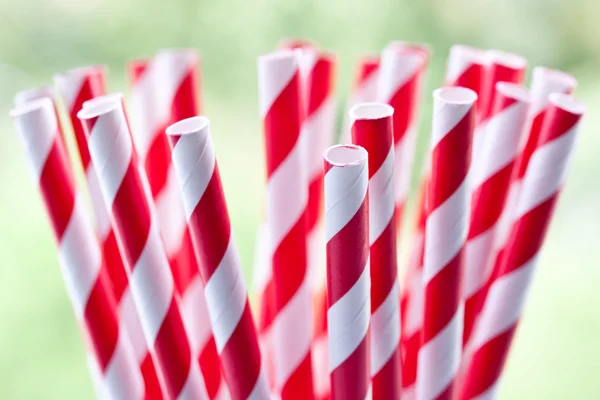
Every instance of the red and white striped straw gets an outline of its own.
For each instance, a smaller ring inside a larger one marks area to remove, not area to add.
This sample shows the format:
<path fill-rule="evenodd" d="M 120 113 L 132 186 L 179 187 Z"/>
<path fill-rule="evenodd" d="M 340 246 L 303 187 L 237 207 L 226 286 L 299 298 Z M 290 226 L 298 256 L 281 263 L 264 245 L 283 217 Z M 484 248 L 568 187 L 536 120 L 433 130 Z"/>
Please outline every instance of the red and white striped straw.
<path fill-rule="evenodd" d="M 93 349 L 96 365 L 102 374 L 97 396 L 101 398 L 145 399 L 144 382 L 129 343 L 127 333 L 119 328 L 116 305 L 105 263 L 91 224 L 88 219 L 83 201 L 75 186 L 75 181 L 58 123 L 53 102 L 50 98 L 43 98 L 24 104 L 10 113 L 23 144 L 32 174 L 37 181 L 51 222 L 57 243 L 62 274 L 77 319 L 86 337 L 86 343 Z"/>
<path fill-rule="evenodd" d="M 531 157 L 537 146 L 543 120 L 549 105 L 549 95 L 555 92 L 560 93 L 571 93 L 576 85 L 576 80 L 571 76 L 565 73 L 541 67 L 536 67 L 533 72 L 533 77 L 530 94 L 530 105 L 527 118 L 526 126 L 519 142 L 518 153 L 511 177 L 511 181 L 503 211 L 495 229 L 494 241 L 488 267 L 491 272 L 489 278 L 483 287 L 477 293 L 472 295 L 476 319 L 482 308 L 493 278 L 500 266 L 504 247 L 508 241 L 513 218 L 514 210 L 516 206 L 524 177 Z M 467 359 L 472 350 L 472 346 L 467 342 L 465 349 Z"/>
<path fill-rule="evenodd" d="M 464 45 L 455 45 L 451 47 L 449 54 L 445 79 L 445 86 L 464 87 L 472 90 L 478 95 L 477 106 L 477 113 L 480 113 L 484 102 L 484 88 L 486 77 L 486 52 L 481 49 Z"/>
<path fill-rule="evenodd" d="M 129 278 L 127 274 L 122 253 L 119 248 L 110 218 L 110 211 L 102 196 L 97 174 L 92 164 L 89 152 L 87 139 L 81 123 L 77 117 L 77 112 L 83 108 L 84 104 L 94 98 L 105 95 L 105 68 L 101 65 L 70 70 L 64 73 L 58 74 L 54 77 L 55 85 L 67 109 L 76 141 L 79 157 L 83 167 L 91 200 L 92 208 L 96 224 L 96 231 L 101 245 L 104 258 L 112 284 L 113 291 L 118 305 L 120 320 L 121 324 L 127 332 L 144 377 L 147 395 L 158 400 L 163 397 L 163 390 L 157 374 L 154 357 L 148 352 L 148 346 L 143 335 L 139 312 L 136 308 L 129 285 Z"/>
<path fill-rule="evenodd" d="M 486 72 L 482 92 L 483 100 L 478 118 L 477 125 L 473 135 L 472 154 L 472 168 L 474 172 L 479 169 L 480 163 L 484 162 L 482 156 L 482 149 L 488 135 L 488 131 L 487 126 L 490 119 L 493 115 L 493 108 L 495 104 L 495 98 L 497 94 L 496 85 L 499 82 L 505 82 L 518 84 L 522 84 L 524 80 L 527 64 L 527 60 L 516 54 L 503 52 L 496 50 L 490 50 L 486 52 Z"/>
<path fill-rule="evenodd" d="M 165 383 L 169 398 L 203 399 L 207 397 L 202 376 L 196 363 L 192 360 L 190 346 L 180 311 L 179 302 L 175 294 L 174 282 L 160 237 L 158 224 L 153 207 L 146 195 L 143 181 L 144 177 L 136 157 L 122 106 L 115 102 L 82 109 L 78 114 L 88 138 L 91 159 L 98 172 L 98 178 L 105 203 L 110 207 L 116 235 L 124 251 L 126 266 L 130 271 L 130 284 L 136 307 L 140 314 L 144 335 L 158 361 L 158 369 Z"/>
<path fill-rule="evenodd" d="M 393 398 L 400 399 L 400 390 L 401 364 L 399 347 L 400 331 L 399 291 L 397 270 L 396 237 L 394 182 L 394 168 L 393 107 L 382 103 L 363 103 L 351 108 L 350 113 L 353 121 L 352 132 L 354 144 L 363 147 L 368 153 L 369 197 L 369 234 L 370 256 L 371 301 L 370 353 L 370 370 L 372 378 L 373 394 L 374 399 Z"/>
<path fill-rule="evenodd" d="M 336 61 L 334 55 L 310 49 L 303 49 L 300 67 L 306 72 L 305 85 L 306 115 L 301 128 L 301 139 L 305 159 L 304 164 L 308 174 L 308 196 L 306 212 L 307 234 L 307 277 L 311 290 L 315 315 L 314 334 L 312 349 L 312 363 L 315 393 L 317 398 L 327 398 L 330 392 L 330 385 L 327 368 L 327 327 L 326 323 L 327 305 L 326 273 L 323 200 L 323 168 L 322 153 L 334 142 L 335 128 L 335 97 L 333 93 Z"/>
<path fill-rule="evenodd" d="M 498 384 L 516 328 L 522 314 L 526 298 L 558 196 L 566 178 L 573 149 L 585 107 L 565 94 L 554 93 L 550 95 L 550 104 L 540 131 L 536 148 L 532 155 L 522 183 L 522 189 L 518 199 L 510 234 L 502 262 L 487 295 L 473 339 L 474 352 L 460 392 L 460 399 L 487 398 L 495 398 L 497 394 Z"/>
<path fill-rule="evenodd" d="M 354 83 L 348 98 L 341 132 L 340 143 L 344 144 L 352 142 L 351 131 L 352 122 L 348 113 L 351 108 L 359 103 L 368 102 L 373 102 L 377 100 L 377 88 L 379 76 L 380 60 L 379 56 L 375 55 L 364 55 L 359 60 Z"/>
<path fill-rule="evenodd" d="M 422 80 L 428 60 L 428 51 L 424 48 L 419 48 L 399 42 L 392 42 L 382 51 L 377 93 L 378 100 L 394 107 L 393 125 L 395 156 L 394 155 L 395 167 L 395 195 L 396 209 L 395 213 L 396 223 L 400 227 L 404 209 L 409 192 L 418 130 L 418 112 L 420 104 L 421 86 Z"/>
<path fill-rule="evenodd" d="M 307 180 L 303 166 L 303 147 L 300 137 L 302 107 L 300 93 L 300 80 L 297 56 L 292 51 L 280 51 L 259 57 L 258 63 L 259 105 L 263 123 L 265 138 L 267 176 L 265 203 L 265 255 L 272 268 L 271 290 L 273 294 L 275 310 L 274 318 L 269 327 L 272 337 L 276 384 L 276 389 L 284 399 L 295 398 L 313 398 L 311 353 L 312 337 L 312 326 L 306 321 L 312 321 L 311 294 L 307 275 L 305 211 L 307 206 Z"/>
<path fill-rule="evenodd" d="M 369 247 L 368 159 L 367 151 L 359 146 L 349 145 L 338 145 L 329 148 L 325 153 L 325 181 L 324 185 L 325 201 L 325 224 L 327 244 L 328 317 L 329 351 L 329 368 L 331 379 L 331 400 L 352 399 L 364 399 L 372 397 L 369 350 L 370 296 Z"/>
<path fill-rule="evenodd" d="M 461 287 L 464 248 L 468 229 L 469 215 L 469 187 L 467 178 L 470 165 L 471 141 L 475 120 L 474 104 L 477 99 L 476 93 L 469 89 L 459 87 L 434 90 L 434 102 L 431 145 L 431 176 L 428 185 L 426 203 L 427 211 L 423 279 L 425 289 L 424 300 L 423 343 L 418 355 L 417 390 L 417 399 L 434 399 L 451 398 L 462 354 L 463 310 Z"/>
<path fill-rule="evenodd" d="M 471 213 L 469 230 L 465 252 L 464 281 L 465 315 L 464 322 L 463 345 L 469 340 L 476 318 L 479 293 L 483 289 L 491 274 L 490 256 L 492 252 L 497 225 L 503 210 L 508 192 L 514 164 L 519 152 L 519 145 L 525 122 L 530 101 L 528 91 L 520 85 L 501 82 L 496 85 L 495 104 L 492 111 L 492 116 L 487 124 L 486 140 L 481 150 L 482 163 L 479 168 L 473 170 L 471 177 L 472 194 L 471 199 Z"/>
<path fill-rule="evenodd" d="M 164 130 L 170 125 L 182 119 L 196 116 L 199 110 L 198 89 L 198 71 L 200 59 L 194 50 L 162 50 L 148 62 L 134 61 L 131 72 L 132 77 L 138 76 L 133 82 L 130 102 L 131 118 L 134 142 L 147 176 L 157 214 L 158 224 L 174 278 L 176 294 L 181 298 L 182 310 L 194 356 L 200 364 L 209 397 L 213 399 L 222 397 L 226 386 L 222 384 L 222 376 L 218 368 L 219 362 L 218 355 L 211 328 L 201 280 L 190 234 L 186 224 L 181 194 L 171 159 L 171 148 Z"/>
<path fill-rule="evenodd" d="M 171 125 L 166 131 L 173 146 L 173 162 L 183 196 L 186 216 L 199 259 L 200 273 L 204 285 L 209 314 L 226 381 L 233 399 L 267 399 L 270 394 L 267 380 L 263 369 L 256 331 L 250 308 L 238 253 L 235 244 L 210 133 L 208 119 L 203 117 L 194 117 Z"/>

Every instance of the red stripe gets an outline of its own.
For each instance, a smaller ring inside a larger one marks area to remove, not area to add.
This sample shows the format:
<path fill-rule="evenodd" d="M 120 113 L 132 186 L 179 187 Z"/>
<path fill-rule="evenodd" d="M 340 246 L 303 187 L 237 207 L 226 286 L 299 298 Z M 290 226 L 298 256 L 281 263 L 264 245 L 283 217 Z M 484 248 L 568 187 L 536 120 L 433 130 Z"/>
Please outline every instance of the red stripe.
<path fill-rule="evenodd" d="M 269 280 L 264 289 L 262 295 L 260 305 L 258 324 L 259 330 L 262 333 L 269 329 L 275 317 L 276 312 L 275 299 L 275 287 L 273 279 Z"/>
<path fill-rule="evenodd" d="M 140 256 L 142 251 L 146 244 L 151 224 L 151 217 L 149 207 L 144 195 L 144 192 L 136 162 L 132 159 L 128 167 L 124 177 L 115 197 L 112 207 L 112 211 L 117 238 L 122 245 L 123 255 L 127 259 L 126 266 L 132 270 Z"/>
<path fill-rule="evenodd" d="M 457 312 L 461 297 L 461 282 L 463 259 L 463 252 L 462 248 L 453 259 L 428 282 L 425 288 L 425 304 L 423 328 L 423 342 L 426 343 L 435 337 L 450 322 Z"/>
<path fill-rule="evenodd" d="M 419 330 L 409 337 L 402 339 L 403 356 L 402 371 L 402 388 L 408 388 L 416 383 L 417 373 L 417 365 L 418 353 L 421 346 L 421 330 Z"/>
<path fill-rule="evenodd" d="M 154 346 L 159 363 L 162 367 L 162 372 L 164 375 L 168 393 L 171 398 L 176 398 L 181 391 L 185 383 L 190 370 L 191 358 L 191 350 L 187 340 L 187 336 L 179 310 L 179 305 L 173 296 L 167 312 L 155 340 Z"/>
<path fill-rule="evenodd" d="M 384 301 L 394 286 L 397 282 L 396 230 L 392 219 L 377 239 L 371 246 L 370 251 L 371 298 L 371 311 L 375 312 Z"/>
<path fill-rule="evenodd" d="M 164 189 L 167 181 L 168 173 L 171 162 L 171 148 L 166 134 L 164 133 L 167 126 L 166 124 L 159 129 L 149 148 L 144 160 L 144 166 L 153 197 L 155 201 Z"/>
<path fill-rule="evenodd" d="M 448 86 L 464 87 L 473 90 L 478 95 L 477 106 L 477 112 L 481 112 L 484 101 L 483 84 L 485 73 L 485 67 L 481 64 L 470 64 L 456 79 L 454 82 L 450 82 Z"/>
<path fill-rule="evenodd" d="M 301 120 L 300 115 L 300 99 L 299 76 L 297 70 L 291 80 L 275 100 L 264 119 L 264 125 L 266 161 L 267 176 L 271 176 L 283 161 L 288 157 L 298 140 L 300 129 Z"/>
<path fill-rule="evenodd" d="M 199 115 L 201 107 L 200 100 L 200 86 L 199 63 L 198 61 L 185 75 L 180 85 L 175 93 L 171 106 L 170 124 Z"/>
<path fill-rule="evenodd" d="M 459 187 L 464 181 L 469 170 L 471 147 L 471 140 L 474 124 L 474 116 L 472 107 L 467 113 L 448 134 L 444 136 L 434 148 L 431 155 L 432 169 L 433 173 L 430 182 L 430 188 L 428 192 L 427 207 L 430 210 L 435 210 L 445 202 Z"/>
<path fill-rule="evenodd" d="M 199 364 L 203 375 L 208 396 L 210 399 L 214 399 L 218 393 L 221 385 L 221 371 L 220 360 L 218 354 L 214 337 L 211 335 L 208 341 L 202 349 L 198 358 Z"/>
<path fill-rule="evenodd" d="M 309 74 L 308 79 L 310 87 L 308 95 L 308 102 L 307 115 L 313 115 L 323 105 L 332 91 L 333 81 L 332 77 L 334 67 L 333 60 L 325 56 L 321 55 L 317 60 Z M 325 132 L 320 133 L 325 135 Z"/>
<path fill-rule="evenodd" d="M 352 132 L 352 139 L 353 143 L 366 149 L 368 153 L 368 166 L 369 180 L 379 170 L 385 161 L 392 147 L 393 138 L 392 117 L 386 117 L 375 119 L 359 119 L 354 122 L 351 128 Z"/>
<path fill-rule="evenodd" d="M 531 127 L 527 136 L 527 142 L 522 152 L 517 159 L 515 169 L 517 175 L 515 179 L 521 180 L 524 176 L 530 159 L 537 147 L 542 125 L 546 111 L 542 111 L 534 117 Z"/>
<path fill-rule="evenodd" d="M 575 114 L 554 105 L 550 105 L 542 126 L 540 136 L 537 146 L 538 148 L 558 138 L 575 127 L 581 118 L 583 114 Z"/>
<path fill-rule="evenodd" d="M 482 109 L 481 120 L 488 120 L 491 116 L 496 97 L 498 93 L 495 89 L 496 83 L 501 82 L 506 82 L 518 84 L 522 84 L 524 79 L 525 72 L 525 68 L 516 69 L 505 65 L 494 63 L 489 67 L 489 71 L 486 75 L 483 90 L 486 93 L 484 102 L 482 105 Z"/>
<path fill-rule="evenodd" d="M 239 322 L 221 353 L 221 361 L 223 365 L 223 372 L 230 391 L 232 399 L 247 399 L 258 379 L 261 367 L 261 356 L 260 351 L 256 337 L 256 330 L 253 321 L 248 301 L 246 301 L 243 314 Z"/>
<path fill-rule="evenodd" d="M 162 390 L 156 369 L 154 359 L 153 361 L 152 356 L 148 351 L 145 357 L 140 366 L 142 374 L 144 379 L 146 391 L 146 400 L 163 400 L 163 395 Z"/>
<path fill-rule="evenodd" d="M 327 244 L 327 271 L 328 303 L 330 307 L 342 298 L 354 285 L 359 279 L 365 268 L 369 253 L 368 232 L 368 201 L 366 197 L 365 200 L 361 205 L 355 214 L 346 225 L 329 240 Z"/>
<path fill-rule="evenodd" d="M 513 325 L 506 331 L 487 342 L 474 353 L 469 366 L 469 373 L 465 375 L 461 388 L 459 396 L 460 400 L 469 400 L 481 394 L 491 387 L 499 378 L 504 367 L 508 353 L 508 349 L 513 338 L 517 326 Z"/>
<path fill-rule="evenodd" d="M 368 391 L 371 380 L 369 374 L 369 352 L 368 333 L 352 354 L 339 366 L 331 372 L 331 400 L 364 400 Z"/>
<path fill-rule="evenodd" d="M 468 240 L 472 239 L 487 231 L 497 223 L 503 211 L 511 180 L 511 177 L 514 161 L 512 161 L 501 169 L 473 191 L 472 196 L 472 203 L 473 207 L 471 211 L 470 226 Z"/>
<path fill-rule="evenodd" d="M 119 303 L 129 284 L 128 278 L 118 245 L 114 231 L 111 229 L 102 245 L 103 247 L 104 262 L 112 284 L 112 289 L 114 293 L 117 303 Z"/>
<path fill-rule="evenodd" d="M 307 400 L 314 399 L 311 355 L 309 351 L 306 356 L 285 383 L 281 391 L 281 398 L 288 400 Z"/>
<path fill-rule="evenodd" d="M 327 333 L 327 310 L 328 312 L 327 295 L 326 290 L 319 290 L 314 294 L 315 330 L 315 336 L 326 335 Z"/>
<path fill-rule="evenodd" d="M 418 99 L 420 84 L 420 76 L 422 71 L 421 66 L 393 95 L 389 100 L 388 104 L 393 107 L 395 111 L 393 115 L 393 129 L 394 143 L 396 144 L 402 140 L 406 134 L 410 125 L 415 119 L 416 113 L 419 105 L 417 101 Z"/>
<path fill-rule="evenodd" d="M 59 134 L 57 133 L 53 144 L 52 144 L 39 179 L 40 188 L 45 202 L 56 239 L 60 242 L 64 233 L 67 228 L 70 221 L 74 206 L 75 200 L 75 185 L 68 158 L 66 151 Z"/>
<path fill-rule="evenodd" d="M 201 260 L 201 267 L 200 272 L 204 281 L 208 282 L 218 267 L 226 252 L 229 242 L 231 231 L 231 227 L 224 195 L 219 175 L 218 167 L 215 161 L 214 171 L 205 191 L 196 206 L 190 218 L 189 223 L 197 250 L 199 260 Z"/>
<path fill-rule="evenodd" d="M 373 378 L 373 394 L 372 399 L 384 399 L 388 398 L 395 399 L 399 398 L 401 383 L 400 385 L 399 377 L 401 372 L 400 367 L 400 355 L 398 350 L 396 350 L 391 357 L 383 367 Z"/>
<path fill-rule="evenodd" d="M 133 86 L 137 84 L 139 80 L 146 71 L 151 60 L 152 59 L 146 58 L 139 59 L 134 59 L 127 63 L 127 69 L 129 73 L 129 77 L 131 85 Z"/>
<path fill-rule="evenodd" d="M 310 232 L 315 228 L 322 214 L 323 200 L 323 175 L 320 173 L 317 179 L 313 179 L 308 188 L 308 201 L 306 209 L 306 217 L 307 231 Z"/>
<path fill-rule="evenodd" d="M 110 282 L 103 264 L 101 266 L 98 277 L 90 293 L 85 307 L 84 316 L 85 322 L 93 343 L 97 360 L 101 370 L 105 371 L 113 355 L 118 340 L 119 330 L 116 313 L 116 306 L 114 298 L 111 293 Z"/>
<path fill-rule="evenodd" d="M 173 275 L 175 288 L 175 293 L 184 298 L 185 293 L 192 283 L 198 274 L 198 265 L 194 248 L 189 230 L 185 228 L 182 238 L 181 244 L 175 255 L 173 255 L 169 261 L 171 271 Z"/>
<path fill-rule="evenodd" d="M 377 57 L 366 57 L 361 60 L 359 64 L 357 76 L 355 82 L 355 88 L 359 87 L 367 80 L 371 78 L 372 74 L 376 73 L 379 68 L 380 64 L 380 59 Z"/>

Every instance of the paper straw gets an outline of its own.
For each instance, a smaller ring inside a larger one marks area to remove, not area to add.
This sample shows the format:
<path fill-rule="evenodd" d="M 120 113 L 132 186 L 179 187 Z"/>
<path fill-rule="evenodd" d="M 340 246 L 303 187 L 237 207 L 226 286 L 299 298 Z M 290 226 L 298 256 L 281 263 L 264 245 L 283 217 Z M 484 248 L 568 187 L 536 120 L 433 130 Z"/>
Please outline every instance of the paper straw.
<path fill-rule="evenodd" d="M 445 80 L 445 86 L 465 87 L 472 90 L 478 95 L 477 106 L 477 113 L 480 113 L 485 102 L 484 93 L 484 89 L 486 77 L 486 52 L 478 48 L 462 45 L 455 45 L 451 47 L 448 59 Z"/>
<path fill-rule="evenodd" d="M 353 142 L 368 151 L 369 199 L 369 225 L 371 296 L 370 361 L 370 370 L 372 378 L 373 394 L 374 399 L 392 398 L 400 399 L 401 376 L 399 344 L 400 334 L 399 292 L 397 270 L 396 238 L 394 182 L 394 158 L 393 115 L 395 111 L 391 106 L 381 103 L 362 103 L 350 109 L 351 119 L 355 121 L 352 126 Z"/>
<path fill-rule="evenodd" d="M 104 201 L 95 169 L 91 162 L 87 139 L 81 123 L 77 117 L 77 113 L 87 101 L 105 94 L 105 78 L 106 72 L 104 66 L 92 66 L 69 70 L 54 77 L 55 85 L 67 109 L 76 141 L 79 157 L 83 167 L 91 200 L 92 208 L 95 219 L 97 235 L 101 245 L 104 258 L 112 284 L 113 291 L 118 305 L 120 320 L 131 339 L 131 343 L 143 374 L 148 396 L 154 396 L 158 399 L 162 398 L 163 389 L 158 377 L 153 356 L 149 353 L 147 344 L 143 334 L 139 313 L 135 305 L 131 291 L 122 253 L 119 248 L 110 218 L 108 207 Z"/>
<path fill-rule="evenodd" d="M 463 307 L 461 295 L 461 285 L 464 248 L 469 222 L 469 189 L 467 177 L 470 163 L 471 139 L 475 121 L 474 104 L 478 96 L 472 90 L 464 88 L 445 88 L 434 91 L 434 102 L 431 149 L 431 175 L 427 191 L 427 213 L 423 277 L 425 290 L 424 301 L 423 344 L 418 354 L 417 399 L 437 399 L 452 395 L 461 357 L 463 321 Z"/>
<path fill-rule="evenodd" d="M 486 298 L 473 339 L 474 352 L 460 392 L 460 399 L 493 398 L 497 396 L 498 384 L 516 328 L 522 314 L 526 298 L 557 199 L 567 174 L 573 148 L 585 107 L 567 95 L 556 93 L 550 95 L 550 105 L 541 128 L 536 149 L 533 153 L 524 177 L 506 250 L 499 269 Z"/>
<path fill-rule="evenodd" d="M 233 235 L 209 129 L 209 120 L 203 117 L 195 117 L 178 122 L 167 129 L 170 141 L 173 146 L 173 162 L 183 196 L 186 216 L 199 257 L 200 273 L 204 285 L 209 314 L 214 331 L 216 344 L 220 355 L 226 381 L 233 399 L 266 399 L 270 395 L 267 381 L 262 368 L 261 358 L 256 331 L 252 317 L 238 253 L 234 242 Z"/>
<path fill-rule="evenodd" d="M 519 152 L 519 143 L 524 126 L 530 101 L 528 91 L 520 85 L 501 82 L 496 85 L 495 104 L 492 111 L 492 116 L 487 125 L 486 140 L 481 151 L 482 162 L 479 168 L 475 169 L 471 178 L 472 185 L 470 226 L 465 251 L 464 283 L 465 311 L 463 344 L 467 343 L 472 332 L 477 312 L 478 296 L 491 274 L 490 256 L 492 252 L 497 224 L 503 211 L 510 184 L 513 168 Z"/>
<path fill-rule="evenodd" d="M 329 340 L 329 367 L 331 379 L 331 400 L 371 398 L 371 384 L 368 334 L 371 308 L 370 301 L 369 246 L 368 159 L 365 149 L 352 145 L 337 145 L 329 148 L 325 153 L 325 223 L 327 244 L 328 318 Z"/>
<path fill-rule="evenodd" d="M 133 81 L 130 105 L 134 141 L 148 180 L 157 214 L 159 228 L 174 279 L 176 295 L 181 298 L 182 310 L 194 356 L 200 365 L 210 399 L 221 397 L 221 391 L 226 390 L 218 367 L 219 359 L 212 332 L 201 280 L 190 234 L 186 224 L 181 194 L 171 159 L 171 148 L 164 130 L 171 124 L 183 119 L 195 116 L 198 112 L 198 80 L 199 56 L 194 50 L 162 50 L 142 68 L 139 61 L 134 62 L 131 73 L 139 77 Z"/>
<path fill-rule="evenodd" d="M 348 144 L 352 142 L 351 131 L 351 126 L 352 122 L 349 117 L 349 110 L 354 106 L 360 103 L 367 102 L 373 102 L 377 100 L 377 88 L 380 64 L 380 59 L 378 55 L 363 55 L 359 60 L 353 86 L 347 100 L 340 140 L 341 144 Z"/>
<path fill-rule="evenodd" d="M 272 268 L 275 315 L 271 325 L 277 391 L 281 392 L 282 399 L 295 398 L 311 398 L 313 394 L 311 363 L 312 328 L 308 322 L 312 319 L 310 289 L 307 275 L 305 210 L 307 205 L 307 180 L 303 166 L 303 152 L 300 140 L 301 111 L 298 63 L 295 54 L 289 51 L 280 51 L 260 57 L 258 61 L 259 104 L 264 127 L 266 156 L 267 180 L 265 214 L 266 240 L 265 252 Z"/>
<path fill-rule="evenodd" d="M 394 108 L 393 124 L 395 157 L 395 195 L 396 207 L 395 216 L 398 229 L 401 225 L 403 213 L 409 191 L 418 130 L 418 112 L 420 101 L 422 79 L 428 60 L 428 54 L 425 50 L 417 49 L 408 46 L 400 42 L 392 42 L 382 51 L 377 93 L 379 101 L 389 104 Z"/>
<path fill-rule="evenodd" d="M 197 365 L 191 358 L 190 346 L 180 313 L 179 302 L 175 294 L 174 282 L 160 237 L 157 221 L 154 210 L 145 193 L 142 172 L 136 159 L 122 107 L 117 102 L 84 109 L 78 113 L 88 139 L 91 158 L 97 171 L 101 191 L 106 204 L 110 207 L 116 235 L 123 248 L 126 267 L 130 270 L 132 295 L 141 318 L 143 333 L 158 361 L 157 367 L 165 383 L 169 397 L 196 398 L 203 399 L 207 397 L 203 380 Z"/>
<path fill-rule="evenodd" d="M 24 147 L 32 174 L 38 183 L 56 239 L 62 274 L 76 317 L 95 353 L 95 361 L 102 375 L 98 398 L 114 398 L 145 399 L 144 382 L 127 339 L 126 333 L 120 330 L 117 317 L 116 304 L 111 288 L 111 284 L 94 231 L 87 217 L 82 199 L 75 188 L 75 181 L 61 135 L 52 100 L 47 97 L 24 104 L 12 111 L 11 115 Z"/>

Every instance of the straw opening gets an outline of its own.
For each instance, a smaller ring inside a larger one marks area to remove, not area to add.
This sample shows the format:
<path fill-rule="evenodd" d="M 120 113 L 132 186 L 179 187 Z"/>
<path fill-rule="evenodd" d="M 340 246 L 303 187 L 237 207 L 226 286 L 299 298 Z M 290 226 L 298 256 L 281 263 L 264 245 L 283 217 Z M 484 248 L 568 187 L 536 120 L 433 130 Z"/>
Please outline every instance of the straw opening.
<path fill-rule="evenodd" d="M 124 96 L 122 93 L 112 93 L 105 95 L 99 96 L 86 101 L 83 104 L 83 108 L 85 109 L 96 106 L 101 104 L 105 104 L 114 103 L 114 102 L 119 103 L 123 100 Z"/>
<path fill-rule="evenodd" d="M 465 105 L 474 103 L 477 99 L 477 94 L 473 91 L 467 88 L 461 87 L 448 87 L 446 88 L 436 89 L 433 94 L 434 98 L 449 104 L 461 105 Z"/>
<path fill-rule="evenodd" d="M 581 115 L 585 113 L 586 108 L 584 104 L 576 100 L 571 96 L 567 94 L 561 93 L 554 93 L 549 96 L 549 100 L 552 104 L 573 114 Z"/>
<path fill-rule="evenodd" d="M 536 67 L 533 71 L 533 76 L 540 75 L 545 76 L 545 79 L 553 81 L 561 84 L 567 87 L 575 87 L 578 81 L 571 75 L 565 72 L 558 70 L 545 67 Z"/>
<path fill-rule="evenodd" d="M 83 107 L 77 114 L 78 119 L 88 119 L 96 117 L 100 115 L 106 114 L 120 107 L 120 103 L 112 101 L 113 102 L 106 102 L 98 104 L 93 105 L 89 107 Z"/>
<path fill-rule="evenodd" d="M 284 50 L 279 50 L 259 57 L 259 63 L 275 63 L 285 61 L 295 61 L 296 59 L 295 52 L 292 50 L 282 49 Z"/>
<path fill-rule="evenodd" d="M 349 110 L 349 114 L 353 120 L 370 120 L 381 119 L 392 116 L 394 112 L 394 108 L 387 104 L 381 103 L 361 103 L 354 106 Z"/>
<path fill-rule="evenodd" d="M 30 101 L 11 110 L 9 114 L 13 118 L 22 116 L 29 113 L 36 111 L 42 111 L 46 107 L 53 108 L 53 103 L 51 99 L 46 97 Z"/>
<path fill-rule="evenodd" d="M 526 88 L 521 85 L 505 82 L 500 82 L 496 84 L 496 90 L 505 96 L 511 98 L 515 99 L 522 102 L 529 102 L 530 100 L 529 92 Z"/>
<path fill-rule="evenodd" d="M 209 125 L 209 119 L 205 117 L 201 116 L 196 116 L 198 117 L 193 117 L 182 120 L 171 125 L 166 129 L 166 135 L 183 135 L 200 132 L 201 130 L 206 129 Z"/>
<path fill-rule="evenodd" d="M 357 165 L 363 163 L 367 157 L 367 151 L 362 147 L 354 145 L 336 145 L 327 149 L 324 155 L 325 160 L 332 165 L 342 167 L 350 165 Z"/>
<path fill-rule="evenodd" d="M 526 68 L 527 62 L 525 58 L 519 55 L 512 53 L 505 52 L 498 50 L 489 50 L 488 53 L 489 61 L 493 63 L 516 69 L 521 69 Z"/>

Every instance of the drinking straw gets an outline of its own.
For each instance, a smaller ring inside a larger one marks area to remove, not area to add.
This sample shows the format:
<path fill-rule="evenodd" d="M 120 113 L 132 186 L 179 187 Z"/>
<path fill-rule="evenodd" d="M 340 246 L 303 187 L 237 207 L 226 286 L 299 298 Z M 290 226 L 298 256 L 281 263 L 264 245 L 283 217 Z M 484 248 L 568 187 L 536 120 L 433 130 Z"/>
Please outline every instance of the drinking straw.
<path fill-rule="evenodd" d="M 473 90 L 478 96 L 476 113 L 480 113 L 485 102 L 484 93 L 484 88 L 486 84 L 486 52 L 481 49 L 469 46 L 459 44 L 451 47 L 448 58 L 445 80 L 445 86 L 464 87 Z"/>
<path fill-rule="evenodd" d="M 152 353 L 156 354 L 157 368 L 165 384 L 168 398 L 208 398 L 200 370 L 192 359 L 190 345 L 182 318 L 178 299 L 175 293 L 174 282 L 160 236 L 158 222 L 153 207 L 145 191 L 142 172 L 136 159 L 128 127 L 121 104 L 114 102 L 82 109 L 78 114 L 88 140 L 91 159 L 98 174 L 98 179 L 105 204 L 109 205 L 116 236 L 123 249 L 125 264 L 129 271 L 131 291 L 140 316 L 144 335 Z"/>
<path fill-rule="evenodd" d="M 460 391 L 460 399 L 493 398 L 497 396 L 498 384 L 514 334 L 523 311 L 529 287 L 534 273 L 557 200 L 567 174 L 574 145 L 585 109 L 583 105 L 565 94 L 554 93 L 549 96 L 550 104 L 541 127 L 536 148 L 532 154 L 522 182 L 522 187 L 515 209 L 509 237 L 500 267 L 496 272 L 483 306 L 472 341 L 474 351 Z"/>
<path fill-rule="evenodd" d="M 303 166 L 303 151 L 300 139 L 301 117 L 300 79 L 297 56 L 292 51 L 279 51 L 258 58 L 259 105 L 264 127 L 267 179 L 264 212 L 265 229 L 264 246 L 265 255 L 272 269 L 271 290 L 273 295 L 275 311 L 273 321 L 267 326 L 271 332 L 272 338 L 276 389 L 284 400 L 291 398 L 313 398 L 311 350 L 312 339 L 311 312 L 311 293 L 307 276 L 305 209 L 307 205 L 307 180 Z"/>
<path fill-rule="evenodd" d="M 125 332 L 121 330 L 118 321 L 116 303 L 105 263 L 91 224 L 88 219 L 82 197 L 76 190 L 74 177 L 57 120 L 53 101 L 49 98 L 41 98 L 21 105 L 11 112 L 15 126 L 22 141 L 32 174 L 38 184 L 53 230 L 57 244 L 62 275 L 77 319 L 85 335 L 86 343 L 95 356 L 93 361 L 100 371 L 101 377 L 97 394 L 98 398 L 114 398 L 145 399 L 144 382 Z"/>
<path fill-rule="evenodd" d="M 361 103 L 352 108 L 350 112 L 353 121 L 352 130 L 353 142 L 368 151 L 369 199 L 369 228 L 371 295 L 370 362 L 374 399 L 394 398 L 399 400 L 401 370 L 399 345 L 400 333 L 399 291 L 397 269 L 395 207 L 394 184 L 394 155 L 393 120 L 394 108 L 384 103 Z"/>
<path fill-rule="evenodd" d="M 269 389 L 262 365 L 257 335 L 249 304 L 247 293 L 227 208 L 209 129 L 209 120 L 204 117 L 194 117 L 172 124 L 166 131 L 173 146 L 173 163 L 183 197 L 186 216 L 198 256 L 201 276 L 216 343 L 221 359 L 224 374 L 232 399 L 265 399 L 269 397 Z"/>
<path fill-rule="evenodd" d="M 434 102 L 431 147 L 431 176 L 428 182 L 426 202 L 427 212 L 423 277 L 424 291 L 423 343 L 418 356 L 416 398 L 421 399 L 435 399 L 448 398 L 452 395 L 461 357 L 463 321 L 463 310 L 461 287 L 464 247 L 469 223 L 469 187 L 467 178 L 470 164 L 471 139 L 475 122 L 474 104 L 477 99 L 476 93 L 469 89 L 449 87 L 434 91 Z"/>
<path fill-rule="evenodd" d="M 369 351 L 370 293 L 369 250 L 368 159 L 366 150 L 355 145 L 338 145 L 329 148 L 325 153 L 325 219 L 327 260 L 329 365 L 332 400 L 372 398 Z"/>
<path fill-rule="evenodd" d="M 211 328 L 201 280 L 189 230 L 186 225 L 181 194 L 171 160 L 171 148 L 165 131 L 168 126 L 182 119 L 196 116 L 199 110 L 198 81 L 200 57 L 195 51 L 182 49 L 168 49 L 159 51 L 148 63 L 134 61 L 131 73 L 136 79 L 132 81 L 130 108 L 134 143 L 148 179 L 149 187 L 156 210 L 159 228 L 174 279 L 176 295 L 180 297 L 184 319 L 195 359 L 199 362 L 209 396 L 212 400 L 221 396 L 221 391 L 226 390 L 219 368 L 219 359 Z"/>

